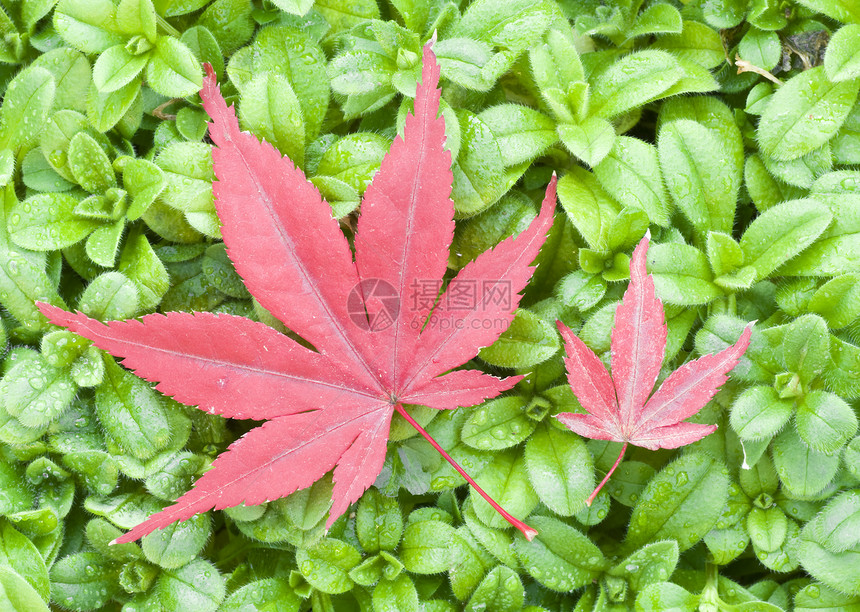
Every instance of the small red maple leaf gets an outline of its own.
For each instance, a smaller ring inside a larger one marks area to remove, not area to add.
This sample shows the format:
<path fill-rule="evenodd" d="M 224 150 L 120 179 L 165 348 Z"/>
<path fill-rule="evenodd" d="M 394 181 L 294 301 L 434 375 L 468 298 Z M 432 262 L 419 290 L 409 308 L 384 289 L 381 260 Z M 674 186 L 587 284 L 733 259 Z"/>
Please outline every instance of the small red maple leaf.
<path fill-rule="evenodd" d="M 500 325 L 480 325 L 487 319 L 509 323 L 553 219 L 555 204 L 555 178 L 549 185 L 538 217 L 517 237 L 507 239 L 463 268 L 454 281 L 474 284 L 489 293 L 503 287 L 513 298 L 506 303 L 478 300 L 468 308 L 448 308 L 443 298 L 437 304 L 411 303 L 406 298 L 418 283 L 443 283 L 454 226 L 450 153 L 444 150 L 445 125 L 439 115 L 439 67 L 428 45 L 424 50 L 422 79 L 402 137 L 397 137 L 365 194 L 356 231 L 355 257 L 330 208 L 304 174 L 270 145 L 239 129 L 234 109 L 226 107 L 210 66 L 200 95 L 211 118 L 216 205 L 228 254 L 252 294 L 272 314 L 317 349 L 313 351 L 262 323 L 224 314 L 175 312 L 143 316 L 140 320 L 104 323 L 42 303 L 39 308 L 50 320 L 92 340 L 96 346 L 124 359 L 121 363 L 179 401 L 230 418 L 267 420 L 231 445 L 185 495 L 116 540 L 123 544 L 202 511 L 273 500 L 307 487 L 333 469 L 333 498 L 328 527 L 374 482 L 383 465 L 391 417 L 396 409 L 506 518 L 531 540 L 537 532 L 498 507 L 403 408 L 404 404 L 422 404 L 441 410 L 473 405 L 511 388 L 521 377 L 499 379 L 475 370 L 454 370 L 500 336 Z"/>
<path fill-rule="evenodd" d="M 696 441 L 716 430 L 716 426 L 682 421 L 696 414 L 712 398 L 748 347 L 753 323 L 749 324 L 735 344 L 716 354 L 704 356 L 685 364 L 670 374 L 655 393 L 650 395 L 663 363 L 667 336 L 662 303 L 656 296 L 653 278 L 645 271 L 649 238 L 646 234 L 634 251 L 630 265 L 630 283 L 615 313 L 615 324 L 611 336 L 611 377 L 598 357 L 572 331 L 559 321 L 558 327 L 565 341 L 568 382 L 587 414 L 563 413 L 557 415 L 558 420 L 578 434 L 588 438 L 624 442 L 618 459 L 587 500 L 589 506 L 620 462 L 629 443 L 652 450 L 660 448 L 676 448 Z"/>

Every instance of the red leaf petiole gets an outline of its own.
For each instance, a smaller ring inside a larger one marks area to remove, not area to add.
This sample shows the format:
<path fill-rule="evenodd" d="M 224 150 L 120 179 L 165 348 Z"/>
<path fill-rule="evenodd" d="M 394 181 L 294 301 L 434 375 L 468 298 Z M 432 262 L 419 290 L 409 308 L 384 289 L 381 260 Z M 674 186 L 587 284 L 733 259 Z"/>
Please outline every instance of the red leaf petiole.
<path fill-rule="evenodd" d="M 538 534 L 538 531 L 519 520 L 514 517 L 503 508 L 475 482 L 473 478 L 436 442 L 434 438 L 415 421 L 402 406 L 399 402 L 394 406 L 396 411 L 414 427 L 452 466 L 487 502 L 513 526 L 519 530 L 529 542 Z"/>
<path fill-rule="evenodd" d="M 586 501 L 586 505 L 590 507 L 599 492 L 609 479 L 621 461 L 626 451 L 628 444 L 625 440 L 618 457 L 615 462 L 606 475 L 591 494 Z"/>

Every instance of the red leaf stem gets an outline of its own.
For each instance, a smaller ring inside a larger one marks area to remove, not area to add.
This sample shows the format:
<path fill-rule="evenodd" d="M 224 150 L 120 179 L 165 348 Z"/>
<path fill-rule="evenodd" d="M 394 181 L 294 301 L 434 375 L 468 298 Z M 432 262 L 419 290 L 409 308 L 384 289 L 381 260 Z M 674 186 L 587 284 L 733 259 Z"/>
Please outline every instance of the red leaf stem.
<path fill-rule="evenodd" d="M 395 405 L 395 410 L 405 419 L 445 458 L 460 475 L 464 477 L 471 486 L 506 520 L 523 534 L 528 541 L 531 541 L 539 532 L 513 516 L 503 508 L 487 493 L 477 484 L 474 480 L 435 440 L 424 428 L 414 420 L 399 403 Z"/>

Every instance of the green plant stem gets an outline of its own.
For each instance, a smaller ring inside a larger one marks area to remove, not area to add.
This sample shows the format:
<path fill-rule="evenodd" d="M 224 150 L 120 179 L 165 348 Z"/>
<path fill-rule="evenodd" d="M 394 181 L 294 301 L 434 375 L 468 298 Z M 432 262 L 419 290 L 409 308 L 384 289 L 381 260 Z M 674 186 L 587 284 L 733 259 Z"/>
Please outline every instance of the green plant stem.
<path fill-rule="evenodd" d="M 394 405 L 396 411 L 414 427 L 454 468 L 487 502 L 513 526 L 516 528 L 530 541 L 538 534 L 537 530 L 531 527 L 514 517 L 497 503 L 490 495 L 485 492 L 463 468 L 436 442 L 434 438 L 415 421 L 402 406 L 399 402 Z"/>

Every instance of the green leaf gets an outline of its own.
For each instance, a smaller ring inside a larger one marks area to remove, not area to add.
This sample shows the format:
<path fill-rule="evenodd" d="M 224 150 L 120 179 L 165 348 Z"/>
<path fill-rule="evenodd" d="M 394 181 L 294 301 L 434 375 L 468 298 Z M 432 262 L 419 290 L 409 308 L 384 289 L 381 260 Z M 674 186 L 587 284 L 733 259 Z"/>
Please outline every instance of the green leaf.
<path fill-rule="evenodd" d="M 687 306 L 705 304 L 723 295 L 722 290 L 713 283 L 713 276 L 706 255 L 694 247 L 679 243 L 655 244 L 648 252 L 648 270 L 653 276 L 658 296 L 666 303 Z"/>
<path fill-rule="evenodd" d="M 121 447 L 139 459 L 148 459 L 169 444 L 172 436 L 162 400 L 159 395 L 144 382 L 119 366 L 110 358 L 105 358 L 105 382 L 96 389 L 96 409 L 100 422 L 105 429 Z"/>
<path fill-rule="evenodd" d="M 395 61 L 384 53 L 377 43 L 368 50 L 355 50 L 336 56 L 327 67 L 332 89 L 335 93 L 347 97 L 342 106 L 343 113 L 349 118 L 370 113 L 381 108 L 395 96 L 396 88 L 391 84 L 397 69 Z"/>
<path fill-rule="evenodd" d="M 114 491 L 118 481 L 118 466 L 111 456 L 103 451 L 95 450 L 84 450 L 67 453 L 63 457 L 63 465 L 71 470 L 80 474 L 87 489 L 96 495 L 108 495 Z"/>
<path fill-rule="evenodd" d="M 5 458 L 0 458 L 0 482 L 2 494 L 0 498 L 0 512 L 6 516 L 28 510 L 33 506 L 34 494 L 25 479 L 23 467 Z"/>
<path fill-rule="evenodd" d="M 827 78 L 824 67 L 816 67 L 794 76 L 775 92 L 760 119 L 758 130 L 758 138 L 761 151 L 770 158 L 786 161 L 796 159 L 822 146 L 835 135 L 848 115 L 857 97 L 860 81 L 854 80 L 832 83 Z"/>
<path fill-rule="evenodd" d="M 744 254 L 740 246 L 730 235 L 720 232 L 708 232 L 706 243 L 706 252 L 712 269 L 715 275 L 719 276 L 725 274 L 730 273 L 744 265 Z"/>
<path fill-rule="evenodd" d="M 860 532 L 857 528 L 860 524 L 860 492 L 854 490 L 843 492 L 831 500 L 827 505 L 808 525 L 811 534 L 822 547 L 834 553 L 840 553 L 860 545 Z"/>
<path fill-rule="evenodd" d="M 206 28 L 212 33 L 225 56 L 230 56 L 233 52 L 247 43 L 254 34 L 254 22 L 252 18 L 253 5 L 250 0 L 216 0 L 207 7 L 199 18 L 197 24 Z"/>
<path fill-rule="evenodd" d="M 241 93 L 247 83 L 265 71 L 287 78 L 301 106 L 307 142 L 317 136 L 329 105 L 329 78 L 326 72 L 326 58 L 318 43 L 304 31 L 294 27 L 272 26 L 260 30 L 253 45 L 236 53 L 231 59 L 228 70 L 231 79 Z"/>
<path fill-rule="evenodd" d="M 497 201 L 508 188 L 504 172 L 505 163 L 498 143 L 491 129 L 475 115 L 464 110 L 458 111 L 461 137 L 458 157 L 453 166 L 453 184 L 451 197 L 455 204 L 456 214 L 460 217 L 469 217 L 482 211 Z"/>
<path fill-rule="evenodd" d="M 784 427 L 794 412 L 793 402 L 781 399 L 773 387 L 763 386 L 756 386 L 746 390 L 739 395 L 732 406 L 730 421 L 732 427 L 742 440 L 754 440 L 769 439 Z"/>
<path fill-rule="evenodd" d="M 485 526 L 475 515 L 470 505 L 464 507 L 463 518 L 471 536 L 481 544 L 488 552 L 505 565 L 514 568 L 518 567 L 518 562 L 514 552 L 513 538 L 504 531 Z"/>
<path fill-rule="evenodd" d="M 828 366 L 830 358 L 829 342 L 830 338 L 826 324 L 821 318 L 815 315 L 808 314 L 797 318 L 786 327 L 783 339 L 782 353 L 785 365 L 789 371 L 798 375 L 805 389 Z"/>
<path fill-rule="evenodd" d="M 669 582 L 662 582 L 649 585 L 637 595 L 635 602 L 635 608 L 637 612 L 656 612 L 664 610 L 676 610 L 680 612 L 693 612 L 698 609 L 698 598 L 680 586 Z"/>
<path fill-rule="evenodd" d="M 850 405 L 837 395 L 823 390 L 814 390 L 809 393 L 799 402 L 795 422 L 798 434 L 811 449 L 827 453 L 832 453 L 839 449 L 851 438 L 855 435 L 858 425 L 857 417 Z"/>
<path fill-rule="evenodd" d="M 381 580 L 373 590 L 372 601 L 374 611 L 384 612 L 417 611 L 421 609 L 416 588 L 411 578 L 404 573 L 391 580 L 385 579 Z"/>
<path fill-rule="evenodd" d="M 22 361 L 13 366 L 2 379 L 6 391 L 4 400 L 5 410 L 27 427 L 42 427 L 50 423 L 68 409 L 76 393 L 77 389 L 67 370 L 49 365 L 40 355 L 39 357 Z"/>
<path fill-rule="evenodd" d="M 564 516 L 571 516 L 583 508 L 585 500 L 593 486 L 594 473 L 591 457 L 583 440 L 569 432 L 545 423 L 539 426 L 533 435 L 529 438 L 524 451 L 525 462 L 530 481 L 540 500 L 555 513 Z"/>
<path fill-rule="evenodd" d="M 141 542 L 142 551 L 147 560 L 167 570 L 173 570 L 178 569 L 193 561 L 205 545 L 211 534 L 211 524 L 208 514 L 197 514 L 188 519 L 168 526 L 144 537 Z"/>
<path fill-rule="evenodd" d="M 575 270 L 560 280 L 556 286 L 555 293 L 557 297 L 566 308 L 575 308 L 581 312 L 586 312 L 595 306 L 605 295 L 607 287 L 606 283 L 601 276 L 589 274 L 581 270 Z"/>
<path fill-rule="evenodd" d="M 202 73 L 199 62 L 192 52 L 185 44 L 170 36 L 160 36 L 157 40 L 153 53 L 146 67 L 146 80 L 150 87 L 157 92 L 168 97 L 182 97 L 191 95 L 199 91 L 202 85 Z"/>
<path fill-rule="evenodd" d="M 301 599 L 293 590 L 286 581 L 276 578 L 266 578 L 253 581 L 234 591 L 224 602 L 219 610 L 223 612 L 243 612 L 257 608 L 261 608 L 273 612 L 298 612 L 301 604 Z"/>
<path fill-rule="evenodd" d="M 71 48 L 62 47 L 44 53 L 36 58 L 31 65 L 46 69 L 52 74 L 56 85 L 56 91 L 54 101 L 54 108 L 71 109 L 78 111 L 86 111 L 87 93 L 92 81 L 90 64 L 85 55 Z"/>
<path fill-rule="evenodd" d="M 473 448 L 480 450 L 499 450 L 513 446 L 525 440 L 535 430 L 535 424 L 525 413 L 524 409 L 526 405 L 525 399 L 517 396 L 510 396 L 487 401 L 479 406 L 470 414 L 461 431 L 461 438 L 464 443 Z"/>
<path fill-rule="evenodd" d="M 189 490 L 195 477 L 199 474 L 206 465 L 206 461 L 202 455 L 198 455 L 185 451 L 173 455 L 158 471 L 147 478 L 144 484 L 147 490 L 154 495 L 166 501 L 173 501 Z"/>
<path fill-rule="evenodd" d="M 643 209 L 652 223 L 668 227 L 671 205 L 667 197 L 655 147 L 638 139 L 626 136 L 617 136 L 612 149 L 602 161 L 594 166 L 593 171 L 601 185 L 615 200 L 625 206 Z"/>
<path fill-rule="evenodd" d="M 52 600 L 66 607 L 82 610 L 94 610 L 102 607 L 110 600 L 119 587 L 116 581 L 117 573 L 115 566 L 99 554 L 94 552 L 81 552 L 62 558 L 51 567 L 50 571 Z"/>
<path fill-rule="evenodd" d="M 118 29 L 127 35 L 144 35 L 149 42 L 156 43 L 156 24 L 157 16 L 152 0 L 121 0 L 116 11 L 116 17 Z"/>
<path fill-rule="evenodd" d="M 49 609 L 40 595 L 28 582 L 10 567 L 0 567 L 0 607 L 11 612 L 48 612 Z"/>
<path fill-rule="evenodd" d="M 555 130 L 555 124 L 550 118 L 538 111 L 518 104 L 500 104 L 485 109 L 477 117 L 486 124 L 495 136 L 505 167 L 511 167 L 526 161 L 530 161 L 544 154 L 548 148 L 554 145 L 558 140 Z"/>
<path fill-rule="evenodd" d="M 740 185 L 741 167 L 727 162 L 724 151 L 730 147 L 721 137 L 719 133 L 691 120 L 682 119 L 662 124 L 658 138 L 658 150 L 660 163 L 669 192 L 677 206 L 691 222 L 701 241 L 709 231 L 732 232 L 737 195 Z"/>
<path fill-rule="evenodd" d="M 860 607 L 860 595 L 854 596 L 838 592 L 825 585 L 818 583 L 813 583 L 806 586 L 797 593 L 794 598 L 795 612 L 812 612 L 816 611 L 837 612 L 856 612 Z"/>
<path fill-rule="evenodd" d="M 830 143 L 835 164 L 848 165 L 855 165 L 860 164 L 860 103 L 855 105 L 840 129 Z"/>
<path fill-rule="evenodd" d="M 54 11 L 53 24 L 57 32 L 67 43 L 85 53 L 90 54 L 100 53 L 110 47 L 124 42 L 124 38 L 118 29 L 116 21 L 116 5 L 110 0 L 61 0 Z"/>
<path fill-rule="evenodd" d="M 809 311 L 820 315 L 824 318 L 831 329 L 839 329 L 845 327 L 860 316 L 860 274 L 846 274 L 833 278 L 817 289 L 810 299 L 807 306 Z"/>
<path fill-rule="evenodd" d="M 824 67 L 828 77 L 832 82 L 847 81 L 860 76 L 860 45 L 858 41 L 860 37 L 860 24 L 850 24 L 842 27 L 833 35 L 827 47 L 824 58 Z"/>
<path fill-rule="evenodd" d="M 509 236 L 519 234 L 536 216 L 533 200 L 520 191 L 512 190 L 503 196 L 494 206 L 456 225 L 448 264 L 458 269 L 475 259 L 484 251 L 493 247 Z"/>
<path fill-rule="evenodd" d="M 557 353 L 561 345 L 556 329 L 548 322 L 530 311 L 523 309 L 519 309 L 510 325 L 492 345 L 482 349 L 479 353 L 480 358 L 488 363 L 499 367 L 518 368 L 528 368 L 545 361 Z"/>
<path fill-rule="evenodd" d="M 568 592 L 591 583 L 606 569 L 607 562 L 599 548 L 588 537 L 554 517 L 534 516 L 529 519 L 531 525 L 538 529 L 538 535 L 531 543 L 518 536 L 514 541 L 514 549 L 525 570 L 538 582 L 550 590 L 561 592 Z"/>
<path fill-rule="evenodd" d="M 369 553 L 374 553 L 380 550 L 392 551 L 396 549 L 403 533 L 403 518 L 396 499 L 384 496 L 375 488 L 371 488 L 364 494 L 359 502 L 356 512 L 356 535 L 364 550 Z"/>
<path fill-rule="evenodd" d="M 135 158 L 127 161 L 122 169 L 123 186 L 127 191 L 132 200 L 125 217 L 130 221 L 134 221 L 139 218 L 165 187 L 165 179 L 163 170 L 148 160 Z"/>
<path fill-rule="evenodd" d="M 492 48 L 488 44 L 468 38 L 447 38 L 436 43 L 433 49 L 439 63 L 442 76 L 468 89 L 479 91 L 487 91 L 493 86 L 494 82 L 484 74 L 484 68 L 490 61 L 492 57 Z"/>
<path fill-rule="evenodd" d="M 607 486 L 611 497 L 623 505 L 630 507 L 634 506 L 647 482 L 655 475 L 655 469 L 649 465 L 635 460 L 630 460 L 621 464 L 613 475 Z"/>
<path fill-rule="evenodd" d="M 69 143 L 68 154 L 68 163 L 71 173 L 78 184 L 91 193 L 100 194 L 116 186 L 116 179 L 111 162 L 100 145 L 91 136 L 84 132 L 79 132 L 72 137 Z"/>
<path fill-rule="evenodd" d="M 682 94 L 712 92 L 720 89 L 720 85 L 711 72 L 694 62 L 681 59 L 678 59 L 680 77 L 675 84 L 670 87 L 654 98 L 653 100 L 678 96 Z"/>
<path fill-rule="evenodd" d="M 639 15 L 632 27 L 627 33 L 627 39 L 655 34 L 678 34 L 682 32 L 683 24 L 681 15 L 675 7 L 667 3 L 656 3 L 649 6 Z"/>
<path fill-rule="evenodd" d="M 159 601 L 164 608 L 175 610 L 185 609 L 203 612 L 213 612 L 218 609 L 225 596 L 226 591 L 224 580 L 214 565 L 202 559 L 196 559 L 176 570 L 165 570 L 161 572 L 154 588 Z"/>
<path fill-rule="evenodd" d="M 500 63 L 499 75 L 507 71 L 507 66 L 521 53 L 531 48 L 542 36 L 554 19 L 560 17 L 560 12 L 554 4 L 544 0 L 535 1 L 529 0 L 479 0 L 470 4 L 457 24 L 452 29 L 450 36 L 472 38 L 505 50 L 497 55 Z"/>
<path fill-rule="evenodd" d="M 430 574 L 448 571 L 452 564 L 450 542 L 456 534 L 454 528 L 447 524 L 438 520 L 424 520 L 408 524 L 404 532 L 400 550 L 399 557 L 406 569 L 410 572 L 420 574 Z"/>
<path fill-rule="evenodd" d="M 682 552 L 698 542 L 715 524 L 726 502 L 729 482 L 725 466 L 718 460 L 702 452 L 689 452 L 663 468 L 646 486 L 633 510 L 626 540 L 626 546 L 631 549 L 637 549 L 652 541 L 662 539 L 676 539 Z"/>
<path fill-rule="evenodd" d="M 860 23 L 860 10 L 849 0 L 799 0 L 799 3 L 810 8 L 815 11 L 826 15 L 831 18 L 844 23 Z"/>
<path fill-rule="evenodd" d="M 93 82 L 100 93 L 108 93 L 116 91 L 129 83 L 139 75 L 146 65 L 149 59 L 149 53 L 134 55 L 127 50 L 125 45 L 120 44 L 109 48 L 100 55 L 93 68 Z"/>
<path fill-rule="evenodd" d="M 642 105 L 663 93 L 680 79 L 679 62 L 668 52 L 652 49 L 629 53 L 592 79 L 591 112 L 601 117 L 610 118 Z"/>
<path fill-rule="evenodd" d="M 310 548 L 297 550 L 296 561 L 300 570 L 307 581 L 315 588 L 329 594 L 336 594 L 346 592 L 352 588 L 353 582 L 347 573 L 361 561 L 361 555 L 354 547 L 347 543 L 333 538 L 324 538 Z"/>
<path fill-rule="evenodd" d="M 529 61 L 536 84 L 542 91 L 553 88 L 563 92 L 570 84 L 585 81 L 585 76 L 582 64 L 576 46 L 569 33 L 550 28 L 546 33 L 543 43 L 533 46 L 529 51 Z"/>
<path fill-rule="evenodd" d="M 35 66 L 30 66 L 19 73 L 9 82 L 3 95 L 2 107 L 0 107 L 0 149 L 8 148 L 17 151 L 36 140 L 46 120 L 55 98 L 56 88 L 54 78 L 48 70 Z"/>
<path fill-rule="evenodd" d="M 565 147 L 578 158 L 593 167 L 602 161 L 612 148 L 615 137 L 615 131 L 611 123 L 601 117 L 591 116 L 578 123 L 560 123 L 557 128 L 558 134 Z"/>
<path fill-rule="evenodd" d="M 92 84 L 86 99 L 87 103 L 87 117 L 95 128 L 100 131 L 107 131 L 115 126 L 139 99 L 141 88 L 141 83 L 139 79 L 134 79 L 123 87 L 113 92 L 101 93 L 96 89 L 95 84 Z"/>
<path fill-rule="evenodd" d="M 303 16 L 309 12 L 314 3 L 313 0 L 273 0 L 273 4 L 285 11 L 292 14 Z"/>
<path fill-rule="evenodd" d="M 467 599 L 474 591 L 486 574 L 488 569 L 492 568 L 495 564 L 493 557 L 485 551 L 472 535 L 468 527 L 460 527 L 451 541 L 452 553 L 452 565 L 449 571 L 449 577 L 452 591 L 457 599 L 462 601 Z"/>
<path fill-rule="evenodd" d="M 583 168 L 573 167 L 558 183 L 558 198 L 570 220 L 591 248 L 595 250 L 604 250 L 608 245 L 608 234 L 611 223 L 620 211 L 620 206 L 608 196 L 592 174 Z"/>
<path fill-rule="evenodd" d="M 727 565 L 736 559 L 739 555 L 745 551 L 749 544 L 750 540 L 746 527 L 740 522 L 732 526 L 722 529 L 712 529 L 709 533 L 704 536 L 704 541 L 710 554 L 713 558 L 713 562 L 718 565 Z"/>
<path fill-rule="evenodd" d="M 195 229 L 213 237 L 220 237 L 220 224 L 215 213 L 211 182 L 215 179 L 212 168 L 211 146 L 204 143 L 179 142 L 169 145 L 161 151 L 155 159 L 156 165 L 164 171 L 165 186 L 159 197 L 160 201 L 184 213 L 186 220 Z M 156 207 L 152 204 L 148 210 L 151 211 Z"/>
<path fill-rule="evenodd" d="M 340 179 L 356 190 L 359 194 L 363 194 L 380 165 L 383 158 L 391 143 L 389 139 L 379 135 L 365 132 L 359 132 L 342 137 L 334 143 L 324 152 L 317 169 L 317 174 Z"/>
<path fill-rule="evenodd" d="M 475 479 L 482 488 L 498 503 L 514 516 L 523 520 L 537 506 L 539 499 L 529 482 L 524 459 L 521 453 L 511 450 L 496 453 L 492 461 Z M 470 497 L 473 501 L 475 515 L 488 527 L 506 529 L 511 526 L 482 498 L 471 492 Z"/>
<path fill-rule="evenodd" d="M 822 377 L 830 389 L 846 398 L 855 399 L 860 396 L 860 348 L 853 344 L 841 340 L 835 336 L 831 336 L 831 364 L 823 373 Z"/>
<path fill-rule="evenodd" d="M 226 249 L 223 243 L 216 243 L 207 248 L 202 261 L 202 271 L 210 283 L 220 291 L 232 297 L 240 299 L 249 299 L 250 295 L 241 278 L 235 270 L 227 254 Z"/>
<path fill-rule="evenodd" d="M 764 70 L 769 71 L 773 69 L 782 58 L 782 46 L 778 35 L 774 32 L 760 30 L 756 28 L 750 28 L 741 40 L 738 46 L 738 52 L 741 58 Z"/>
<path fill-rule="evenodd" d="M 831 171 L 833 163 L 832 153 L 829 141 L 822 146 L 798 158 L 787 161 L 778 161 L 761 153 L 761 158 L 768 171 L 778 180 L 793 186 L 808 189 L 817 178 Z"/>
<path fill-rule="evenodd" d="M 814 243 L 829 225 L 833 217 L 824 205 L 812 199 L 784 202 L 769 209 L 755 219 L 746 230 L 740 241 L 740 245 L 745 257 L 745 263 L 755 268 L 757 280 L 764 279 L 780 266 Z"/>
<path fill-rule="evenodd" d="M 668 580 L 674 571 L 678 562 L 679 552 L 677 542 L 669 540 L 646 545 L 635 552 L 609 570 L 608 575 L 622 578 L 628 582 L 631 589 L 636 592 L 642 591 L 648 585 Z"/>
<path fill-rule="evenodd" d="M 752 508 L 746 519 L 746 526 L 753 545 L 766 552 L 774 552 L 780 548 L 785 541 L 788 527 L 788 521 L 784 513 L 777 507 L 773 506 L 767 509 L 756 507 Z"/>
<path fill-rule="evenodd" d="M 661 49 L 670 52 L 680 59 L 696 63 L 707 69 L 715 68 L 725 60 L 724 52 L 719 33 L 712 28 L 698 22 L 685 19 L 683 23 L 683 28 L 680 34 L 668 34 L 659 37 L 651 44 L 651 48 Z"/>
<path fill-rule="evenodd" d="M 0 566 L 8 567 L 26 580 L 29 585 L 44 601 L 48 601 L 50 597 L 50 586 L 48 572 L 45 562 L 33 542 L 4 520 L 0 528 Z"/>
<path fill-rule="evenodd" d="M 784 201 L 799 199 L 804 195 L 801 189 L 777 179 L 769 172 L 761 158 L 757 153 L 747 157 L 744 169 L 744 181 L 746 189 L 758 211 L 763 212 Z"/>
<path fill-rule="evenodd" d="M 100 275 L 89 284 L 80 298 L 77 307 L 88 315 L 101 320 L 114 320 L 130 318 L 136 313 L 139 307 L 138 291 L 134 283 L 120 272 L 109 271 Z"/>
<path fill-rule="evenodd" d="M 368 19 L 378 19 L 380 15 L 379 8 L 375 0 L 355 0 L 347 6 L 338 0 L 315 0 L 315 10 L 319 11 L 331 26 L 334 32 L 340 32 L 348 29 Z"/>
<path fill-rule="evenodd" d="M 523 605 L 525 601 L 525 594 L 522 583 L 517 573 L 505 566 L 500 565 L 491 570 L 478 586 L 471 598 L 464 608 L 464 612 L 517 612 L 523 609 Z"/>
<path fill-rule="evenodd" d="M 860 546 L 856 545 L 841 552 L 832 552 L 821 545 L 816 539 L 816 531 L 820 529 L 822 515 L 820 514 L 808 523 L 801 533 L 798 549 L 798 556 L 801 564 L 805 570 L 815 578 L 835 590 L 849 595 L 860 596 L 860 586 L 856 579 L 856 570 L 857 564 L 860 559 Z"/>
<path fill-rule="evenodd" d="M 243 90 L 240 111 L 240 117 L 243 127 L 253 132 L 259 137 L 274 145 L 281 153 L 287 156 L 299 167 L 304 167 L 305 141 L 305 128 L 302 116 L 301 104 L 289 82 L 278 74 L 262 73 L 249 82 Z"/>
<path fill-rule="evenodd" d="M 811 497 L 822 491 L 833 479 L 839 467 L 839 456 L 834 454 L 829 456 L 819 451 L 808 448 L 798 435 L 793 428 L 786 428 L 774 441 L 772 447 L 773 461 L 781 482 L 792 496 Z"/>

